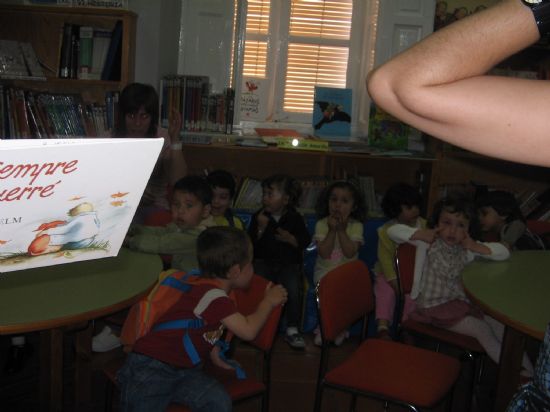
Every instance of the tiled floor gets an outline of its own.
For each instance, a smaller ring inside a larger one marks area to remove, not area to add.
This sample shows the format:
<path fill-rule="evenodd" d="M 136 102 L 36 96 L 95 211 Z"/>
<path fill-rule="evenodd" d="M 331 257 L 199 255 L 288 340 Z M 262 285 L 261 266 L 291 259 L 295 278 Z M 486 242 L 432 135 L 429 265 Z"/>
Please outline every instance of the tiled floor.
<path fill-rule="evenodd" d="M 319 360 L 320 349 L 314 346 L 311 341 L 311 336 L 307 336 L 307 347 L 305 351 L 297 351 L 290 348 L 281 337 L 277 337 L 274 348 L 272 360 L 272 383 L 270 412 L 312 411 L 313 407 Z M 23 370 L 15 376 L 0 375 L 0 410 L 4 412 L 34 411 L 39 409 L 38 397 L 39 389 L 38 334 L 28 334 L 28 340 L 35 348 L 34 354 Z M 105 379 L 99 369 L 103 363 L 114 357 L 122 355 L 120 349 L 95 356 L 93 362 L 95 370 L 93 377 L 93 403 L 91 407 L 93 412 L 104 410 Z M 487 362 L 485 377 L 478 391 L 479 404 L 471 411 L 478 412 L 486 412 L 491 410 L 491 393 L 494 386 L 494 366 Z M 239 359 L 249 374 L 253 373 L 262 360 L 253 349 L 241 343 L 235 351 L 235 358 Z M 345 395 L 326 390 L 323 403 L 323 412 L 342 411 L 347 410 L 349 398 Z M 466 368 L 456 388 L 453 401 L 453 412 L 465 411 L 464 402 L 468 393 L 470 370 Z M 72 382 L 73 371 L 70 366 L 72 357 L 72 342 L 69 336 L 65 343 L 65 353 L 69 366 L 65 373 L 67 383 L 64 389 L 67 412 L 75 409 L 71 406 Z M 357 344 L 357 339 L 352 339 L 333 351 L 334 360 L 343 359 Z M 383 411 L 383 405 L 379 402 L 361 399 L 358 403 L 357 411 Z M 235 406 L 235 412 L 258 411 L 258 405 L 252 401 Z M 4 357 L 10 340 L 6 337 L 0 337 L 0 352 Z M 390 411 L 401 412 L 403 408 L 391 407 Z M 2 359 L 1 367 L 5 363 Z"/>

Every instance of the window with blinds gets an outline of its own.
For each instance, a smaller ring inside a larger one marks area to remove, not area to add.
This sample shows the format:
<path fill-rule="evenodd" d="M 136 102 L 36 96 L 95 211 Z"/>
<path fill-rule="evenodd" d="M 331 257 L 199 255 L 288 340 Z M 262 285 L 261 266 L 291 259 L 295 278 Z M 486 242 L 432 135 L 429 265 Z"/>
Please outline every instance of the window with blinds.
<path fill-rule="evenodd" d="M 273 0 L 273 4 L 268 0 L 248 0 L 243 71 L 243 76 L 253 76 L 283 83 L 282 96 L 276 96 L 275 101 L 282 101 L 282 112 L 312 114 L 314 85 L 342 88 L 346 87 L 348 61 L 353 4 L 353 0 Z M 278 62 L 279 68 L 269 66 L 278 60 L 270 55 L 270 48 L 278 49 L 279 55 L 284 57 Z M 277 69 L 283 72 L 275 76 Z M 269 24 L 276 26 L 279 30 L 275 30 Z M 272 90 L 282 90 L 279 86 Z"/>

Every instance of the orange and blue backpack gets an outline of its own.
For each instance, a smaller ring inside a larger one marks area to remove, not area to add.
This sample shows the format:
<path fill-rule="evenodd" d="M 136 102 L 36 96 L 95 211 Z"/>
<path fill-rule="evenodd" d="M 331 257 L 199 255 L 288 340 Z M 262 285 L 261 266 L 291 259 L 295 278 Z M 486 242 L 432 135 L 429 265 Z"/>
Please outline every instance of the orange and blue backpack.
<path fill-rule="evenodd" d="M 189 292 L 194 285 L 207 284 L 219 287 L 220 283 L 218 279 L 202 278 L 198 271 L 185 272 L 171 269 L 160 273 L 159 279 L 147 296 L 132 306 L 123 325 L 120 338 L 126 352 L 130 352 L 133 346 L 137 340 L 152 330 L 184 329 L 183 346 L 193 365 L 197 365 L 201 360 L 192 342 L 188 332 L 189 329 L 198 329 L 204 326 L 204 321 L 199 318 L 182 319 L 158 323 L 157 322 L 182 296 L 182 294 Z M 218 340 L 215 344 L 220 347 L 220 358 L 234 367 L 239 378 L 244 378 L 245 374 L 241 367 L 234 361 L 226 358 L 225 353 L 229 347 L 229 342 L 233 334 L 229 332 L 224 341 Z M 229 298 L 235 301 L 234 295 L 230 293 Z"/>

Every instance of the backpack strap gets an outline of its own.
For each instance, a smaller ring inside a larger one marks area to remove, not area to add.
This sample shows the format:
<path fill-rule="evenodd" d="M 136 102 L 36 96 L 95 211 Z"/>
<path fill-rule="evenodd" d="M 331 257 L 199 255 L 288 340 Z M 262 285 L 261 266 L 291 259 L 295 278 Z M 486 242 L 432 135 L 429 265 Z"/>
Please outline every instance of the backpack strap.
<path fill-rule="evenodd" d="M 229 348 L 229 343 L 224 340 L 217 340 L 215 344 L 217 346 L 220 348 L 219 356 L 223 361 L 231 366 L 235 369 L 236 376 L 240 380 L 246 379 L 246 374 L 244 370 L 241 366 L 236 360 L 227 358 L 226 353 Z"/>
<path fill-rule="evenodd" d="M 185 332 L 183 336 L 183 346 L 193 365 L 200 364 L 201 360 L 191 339 L 188 332 L 189 329 L 199 329 L 204 325 L 204 321 L 201 319 L 184 319 L 180 320 L 176 320 L 164 322 L 158 324 L 153 327 L 153 331 L 157 331 L 175 329 L 185 329 Z"/>

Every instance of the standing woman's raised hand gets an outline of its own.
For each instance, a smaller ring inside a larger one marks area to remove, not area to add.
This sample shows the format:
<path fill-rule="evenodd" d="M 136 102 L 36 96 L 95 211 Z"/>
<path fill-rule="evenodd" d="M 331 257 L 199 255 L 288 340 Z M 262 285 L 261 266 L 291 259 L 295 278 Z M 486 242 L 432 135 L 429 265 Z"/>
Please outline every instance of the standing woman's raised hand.
<path fill-rule="evenodd" d="M 168 133 L 170 138 L 170 144 L 176 144 L 180 142 L 180 135 L 182 127 L 182 118 L 181 114 L 174 108 L 172 108 L 169 119 Z"/>

